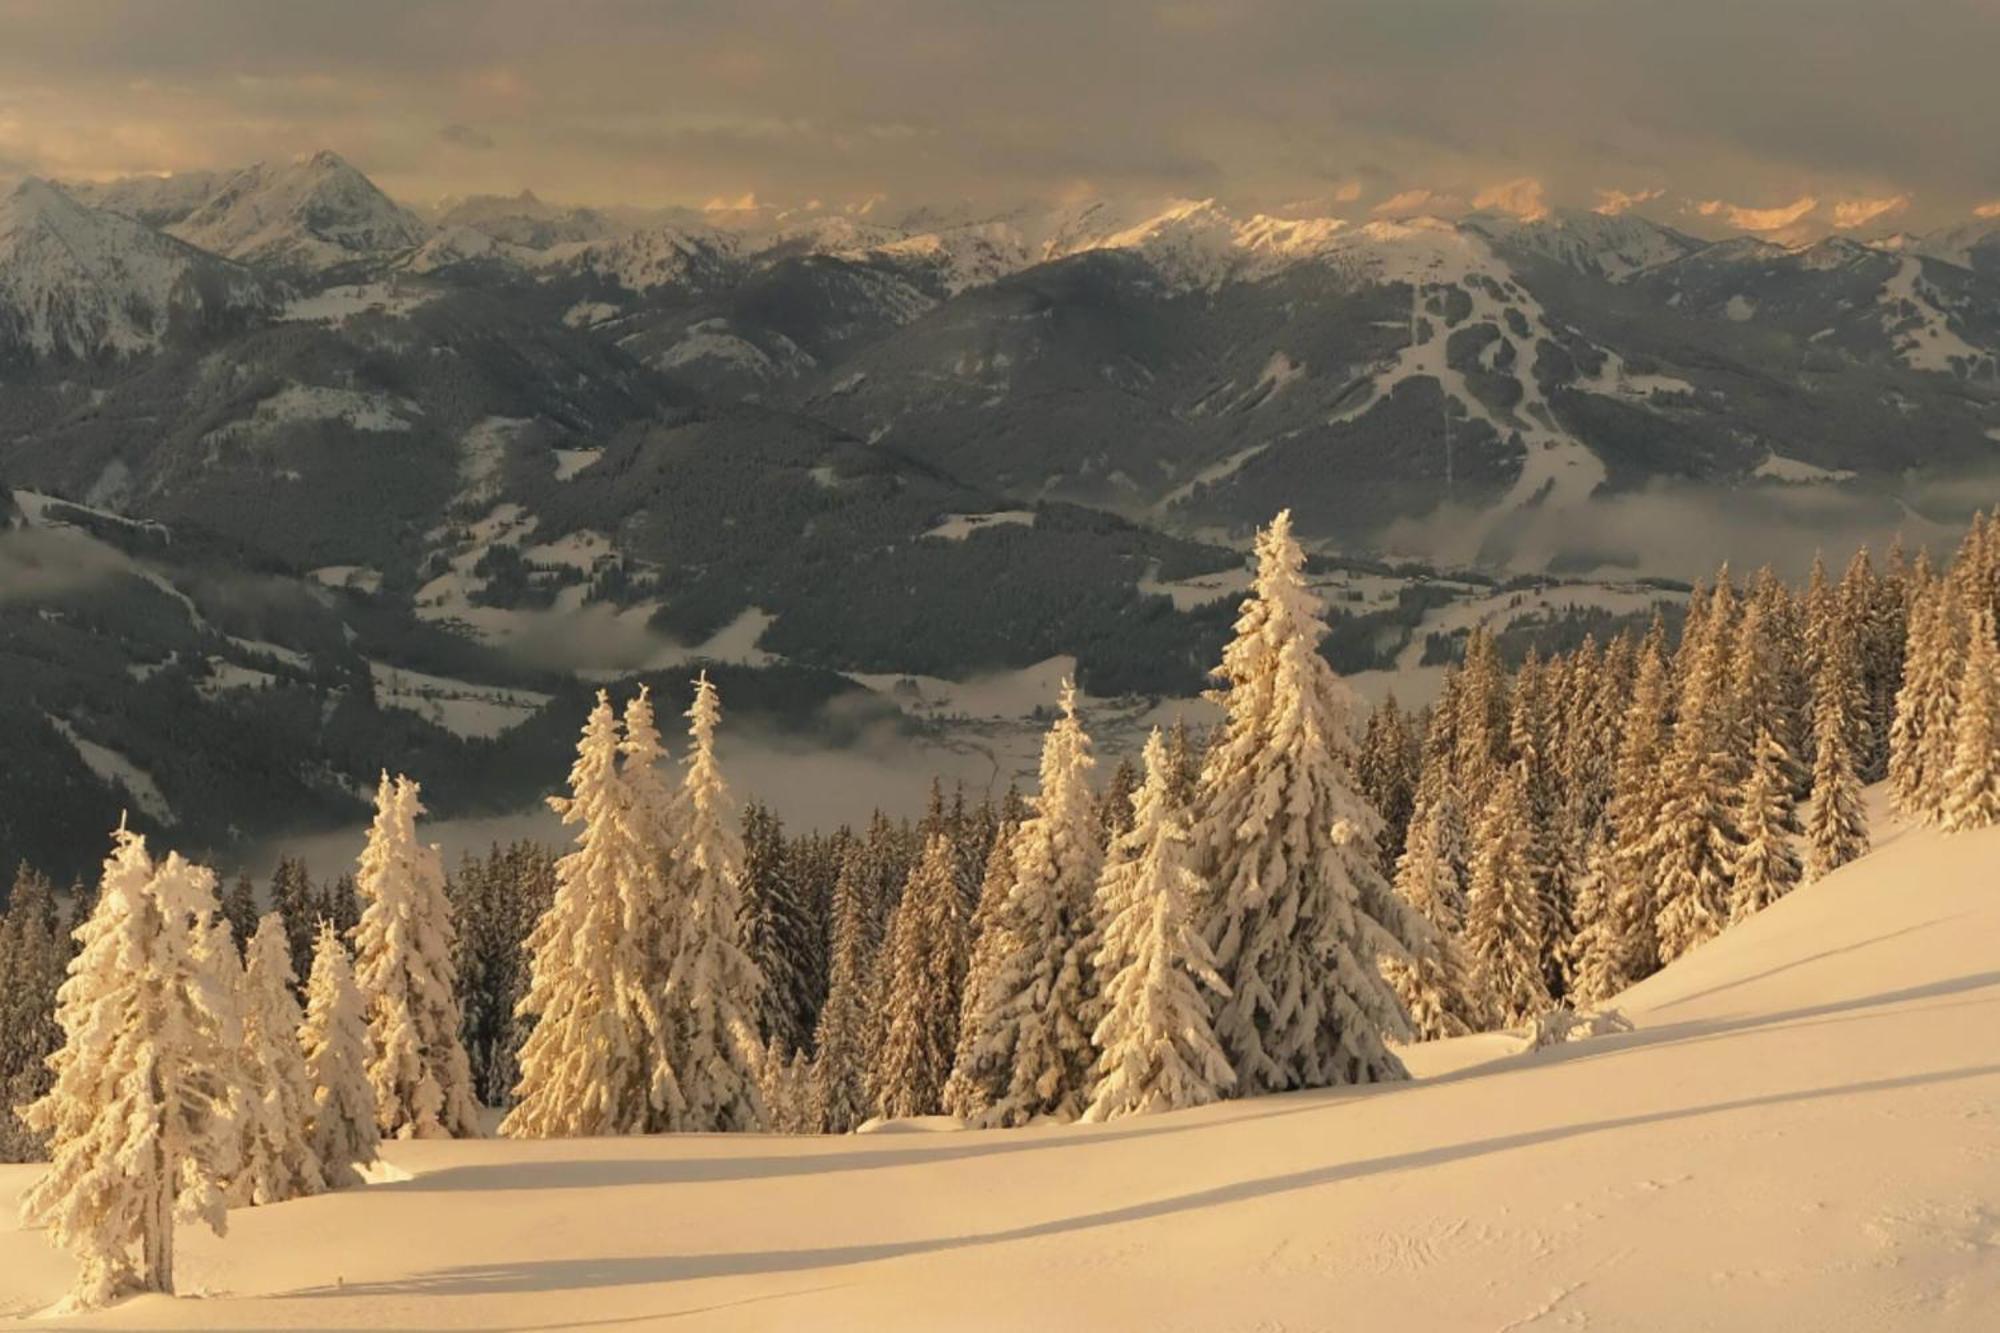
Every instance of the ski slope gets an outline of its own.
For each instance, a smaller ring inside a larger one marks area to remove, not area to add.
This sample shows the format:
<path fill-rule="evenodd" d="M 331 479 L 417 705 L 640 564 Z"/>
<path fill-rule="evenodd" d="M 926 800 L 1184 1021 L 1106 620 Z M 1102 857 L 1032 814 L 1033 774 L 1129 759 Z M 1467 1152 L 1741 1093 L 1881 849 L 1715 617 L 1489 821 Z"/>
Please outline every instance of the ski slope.
<path fill-rule="evenodd" d="M 1028 1330 L 1813 1330 L 1817 1333 L 2000 1329 L 2000 830 L 1954 838 L 1899 829 L 1878 812 L 1875 854 L 1798 893 L 1628 993 L 1620 1003 L 1638 1030 L 1526 1054 L 1505 1034 L 1416 1048 L 1414 1085 L 1276 1097 L 1103 1125 L 976 1133 L 890 1133 L 834 1139 L 715 1137 L 393 1145 L 389 1183 L 235 1214 L 226 1241 L 184 1230 L 180 1300 L 146 1298 L 59 1326 L 173 1328 Z M 12 1222 L 12 1205 L 34 1168 L 0 1168 L 0 1314 L 46 1309 L 66 1288 L 69 1262 Z"/>

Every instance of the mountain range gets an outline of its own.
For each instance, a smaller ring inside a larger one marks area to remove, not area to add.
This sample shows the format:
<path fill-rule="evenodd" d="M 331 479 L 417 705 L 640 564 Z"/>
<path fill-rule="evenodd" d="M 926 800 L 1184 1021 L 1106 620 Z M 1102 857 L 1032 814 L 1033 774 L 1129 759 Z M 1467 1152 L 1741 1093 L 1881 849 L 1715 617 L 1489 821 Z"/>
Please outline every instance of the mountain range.
<path fill-rule="evenodd" d="M 53 792 L 99 789 L 74 836 L 115 812 L 103 751 L 134 758 L 183 832 L 223 845 L 283 822 L 350 814 L 385 754 L 438 772 L 441 809 L 497 808 L 533 796 L 495 778 L 525 745 L 556 775 L 576 691 L 591 680 L 675 668 L 692 653 L 735 661 L 754 705 L 790 727 L 881 711 L 853 682 L 896 672 L 960 678 L 1071 655 L 1093 693 L 1193 694 L 1224 633 L 1244 536 L 1286 506 L 1325 564 L 1355 572 L 1329 651 L 1347 670 L 1390 665 L 1422 638 L 1451 566 L 1462 591 L 1520 574 L 1629 578 L 1666 572 L 1619 505 L 1693 489 L 1752 528 L 1853 512 L 1920 537 L 1954 529 L 2000 487 L 2000 224 L 1874 242 L 1704 241 L 1633 214 L 1355 221 L 1238 214 L 1212 201 L 1089 201 L 988 216 L 567 208 L 525 194 L 405 207 L 333 152 L 233 171 L 68 186 L 29 179 L 0 200 L 0 509 L 29 528 L 0 538 L 0 576 L 67 561 L 96 581 L 26 598 L 0 585 L 0 732 L 24 809 Z M 199 822 L 191 794 L 245 783 L 237 826 Z M 47 829 L 0 829 L 0 854 L 15 855 Z M 447 682 L 412 692 L 385 671 Z"/>

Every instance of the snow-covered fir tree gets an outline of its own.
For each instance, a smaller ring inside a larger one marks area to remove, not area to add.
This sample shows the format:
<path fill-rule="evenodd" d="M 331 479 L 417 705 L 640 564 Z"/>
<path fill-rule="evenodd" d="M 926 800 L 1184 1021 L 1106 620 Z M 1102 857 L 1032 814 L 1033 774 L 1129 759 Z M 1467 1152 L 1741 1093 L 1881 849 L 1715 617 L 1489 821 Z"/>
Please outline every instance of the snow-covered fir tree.
<path fill-rule="evenodd" d="M 1088 1035 L 1094 1025 L 1091 956 L 1095 952 L 1094 890 L 1103 857 L 1089 775 L 1095 761 L 1078 713 L 1076 687 L 1063 681 L 1058 716 L 1044 741 L 1034 813 L 1012 839 L 1013 879 L 999 918 L 987 928 L 1004 932 L 991 942 L 994 966 L 977 1007 L 978 1027 L 967 1050 L 974 1064 L 992 1069 L 996 1096 L 980 1117 L 985 1123 L 1012 1126 L 1043 1118 L 1074 1120 L 1087 1106 L 1096 1054 Z"/>
<path fill-rule="evenodd" d="M 1394 882 L 1395 892 L 1430 924 L 1429 938 L 1414 947 L 1409 960 L 1385 960 L 1384 972 L 1404 1004 L 1416 1037 L 1431 1040 L 1462 1035 L 1483 1025 L 1484 1011 L 1470 990 L 1470 979 L 1459 936 L 1465 913 L 1465 881 L 1445 850 L 1451 828 L 1460 821 L 1455 795 L 1447 795 L 1413 819 Z"/>
<path fill-rule="evenodd" d="M 1476 827 L 1463 941 L 1476 1001 L 1492 1026 L 1515 1026 L 1546 1011 L 1552 1005 L 1543 974 L 1543 934 L 1546 919 L 1532 864 L 1532 821 L 1528 773 L 1525 763 L 1519 761 L 1495 783 Z"/>
<path fill-rule="evenodd" d="M 282 919 L 296 975 L 302 975 L 309 969 L 313 937 L 321 912 L 307 866 L 303 860 L 290 856 L 280 858 L 272 878 L 270 903 Z M 253 920 L 251 927 L 253 934 L 256 924 Z"/>
<path fill-rule="evenodd" d="M 78 932 L 79 951 L 69 965 L 56 1016 L 66 1041 L 52 1058 L 52 1089 L 21 1113 L 30 1127 L 48 1137 L 52 1163 L 21 1199 L 25 1224 L 48 1228 L 52 1240 L 78 1262 L 73 1304 L 88 1309 L 130 1291 L 173 1292 L 175 1221 L 200 1221 L 221 1235 L 227 1223 L 222 1184 L 236 1169 L 237 1131 L 231 1116 L 228 1077 L 241 1036 L 237 1005 L 205 955 L 216 932 L 226 936 L 211 873 L 172 854 L 156 866 L 140 836 L 120 826 L 105 866 L 96 906 Z"/>
<path fill-rule="evenodd" d="M 63 1033 L 57 1021 L 57 997 L 71 952 L 51 881 L 23 863 L 15 876 L 5 913 L 0 916 L 0 1162 L 43 1160 L 47 1146 L 42 1136 L 29 1130 L 12 1111 L 42 1097 L 50 1087 L 51 1072 L 46 1061 L 62 1045 Z"/>
<path fill-rule="evenodd" d="M 1631 912 L 1620 913 L 1620 871 L 1608 824 L 1601 824 L 1593 830 L 1582 858 L 1583 872 L 1578 882 L 1575 908 L 1576 932 L 1572 940 L 1567 1003 L 1581 1011 L 1601 1005 L 1632 983 L 1633 964 L 1631 932 L 1636 923 Z"/>
<path fill-rule="evenodd" d="M 872 918 L 865 885 L 867 877 L 861 847 L 857 844 L 846 856 L 833 894 L 828 993 L 816 1026 L 813 1077 L 814 1118 L 823 1133 L 847 1133 L 874 1114 L 866 1079 L 872 1050 L 874 941 Z"/>
<path fill-rule="evenodd" d="M 246 871 L 239 875 L 223 899 L 222 911 L 230 926 L 234 940 L 240 950 L 247 950 L 250 941 L 257 931 L 261 915 L 258 910 L 254 883 Z"/>
<path fill-rule="evenodd" d="M 369 1041 L 365 1002 L 354 979 L 350 956 L 331 921 L 322 921 L 316 941 L 299 1041 L 311 1087 L 308 1127 L 309 1140 L 327 1186 L 336 1190 L 362 1184 L 361 1170 L 377 1160 L 379 1137 L 372 1087 L 368 1078 Z"/>
<path fill-rule="evenodd" d="M 1754 744 L 1749 778 L 1742 787 L 1734 819 L 1740 840 L 1734 852 L 1729 920 L 1732 925 L 1765 908 L 1797 886 L 1803 870 L 1792 840 L 1802 831 L 1792 801 L 1792 759 L 1767 724 L 1759 727 Z"/>
<path fill-rule="evenodd" d="M 519 1010 L 537 1021 L 519 1053 L 520 1080 L 501 1132 L 511 1138 L 636 1134 L 673 1121 L 683 1108 L 655 949 L 657 934 L 663 927 L 661 848 L 647 839 L 619 766 L 621 735 L 608 695 L 601 691 L 583 730 L 569 777 L 570 796 L 550 802 L 567 826 L 576 828 L 574 849 L 557 861 L 555 897 L 527 939 L 531 976 Z M 643 748 L 649 741 L 650 709 L 642 692 L 627 712 Z"/>
<path fill-rule="evenodd" d="M 1725 568 L 1691 639 L 1684 640 L 1678 717 L 1661 772 L 1660 804 L 1654 829 L 1655 923 L 1660 962 L 1669 963 L 1719 932 L 1728 921 L 1731 897 L 1731 871 L 1740 837 L 1734 825 L 1733 799 L 1740 779 L 1733 766 L 1731 697 L 1729 691 L 1730 647 L 1736 634 L 1734 593 Z"/>
<path fill-rule="evenodd" d="M 754 802 L 746 807 L 743 819 L 743 933 L 746 946 L 764 981 L 760 1026 L 766 1038 L 791 1052 L 808 1048 L 817 1007 L 815 978 L 818 971 L 816 931 L 807 906 L 801 899 L 794 858 L 790 853 L 781 821 L 766 807 Z"/>
<path fill-rule="evenodd" d="M 1920 565 L 1910 623 L 1905 672 L 1891 729 L 1890 782 L 1896 805 L 1904 814 L 1933 823 L 1941 813 L 1945 774 L 1955 757 L 1957 708 L 1967 642 L 1960 578 L 1926 579 Z"/>
<path fill-rule="evenodd" d="M 369 1077 L 383 1135 L 398 1138 L 476 1136 L 479 1131 L 467 1057 L 460 1039 L 461 1021 L 453 962 L 454 928 L 438 849 L 417 842 L 416 820 L 423 812 L 417 782 L 383 774 L 378 786 L 375 816 L 358 866 L 357 887 L 365 905 L 355 932 L 355 978 L 367 1001 L 370 1037 Z"/>
<path fill-rule="evenodd" d="M 295 994 L 297 982 L 282 918 L 274 911 L 262 918 L 246 952 L 242 1001 L 242 1066 L 248 1073 L 249 1104 L 240 1124 L 241 1162 L 228 1187 L 232 1205 L 263 1205 L 322 1192 L 327 1184 L 310 1135 L 314 1093 L 299 1035 L 303 1019 Z"/>
<path fill-rule="evenodd" d="M 1814 880 L 1867 852 L 1869 840 L 1854 750 L 1854 712 L 1859 706 L 1859 674 L 1852 640 L 1834 632 L 1822 648 L 1815 683 L 1814 733 L 1815 749 L 1811 789 L 1804 815 L 1807 877 Z"/>
<path fill-rule="evenodd" d="M 1357 776 L 1364 796 L 1383 818 L 1383 827 L 1378 839 L 1380 862 L 1385 875 L 1392 873 L 1407 840 L 1409 825 L 1414 814 L 1418 773 L 1418 748 L 1408 720 L 1392 691 L 1378 708 L 1370 713 L 1357 763 Z"/>
<path fill-rule="evenodd" d="M 1996 643 L 1995 617 L 1990 607 L 1982 605 L 1972 614 L 1954 725 L 1955 747 L 1952 763 L 1944 774 L 1939 826 L 1949 832 L 1963 832 L 2000 824 L 2000 644 Z"/>
<path fill-rule="evenodd" d="M 956 851 L 947 831 L 933 832 L 892 918 L 883 962 L 886 979 L 882 1038 L 875 1055 L 870 1081 L 877 1113 L 890 1119 L 939 1114 L 957 1043 L 957 1028 L 966 964 L 965 926 L 956 870 Z"/>
<path fill-rule="evenodd" d="M 767 1047 L 761 1061 L 760 1096 L 770 1132 L 801 1135 L 820 1133 L 820 1126 L 814 1102 L 813 1071 L 811 1062 L 803 1051 L 790 1051 L 780 1043 L 772 1042 Z"/>
<path fill-rule="evenodd" d="M 1096 906 L 1103 933 L 1094 964 L 1103 981 L 1102 1014 L 1092 1036 L 1100 1053 L 1096 1081 L 1084 1119 L 1098 1120 L 1205 1104 L 1226 1094 L 1235 1075 L 1212 1030 L 1208 994 L 1224 989 L 1194 914 L 1202 885 L 1191 869 L 1186 811 L 1173 803 L 1171 761 L 1157 727 L 1144 748 L 1145 781 L 1131 797 L 1132 826 L 1113 844 L 1099 880 Z"/>
<path fill-rule="evenodd" d="M 1609 884 L 1603 888 L 1610 915 L 1602 930 L 1610 933 L 1597 943 L 1605 984 L 1615 983 L 1614 992 L 1645 978 L 1660 965 L 1655 928 L 1659 814 L 1663 797 L 1662 772 L 1669 746 L 1670 674 L 1664 652 L 1664 626 L 1657 617 L 1640 648 L 1630 702 L 1625 712 L 1607 814 L 1611 828 Z"/>
<path fill-rule="evenodd" d="M 1010 946 L 1003 914 L 1014 883 L 1014 845 L 1020 822 L 1013 819 L 1000 827 L 986 862 L 977 904 L 968 928 L 969 956 L 958 1024 L 958 1040 L 951 1071 L 942 1098 L 945 1111 L 969 1123 L 985 1116 L 1002 1090 L 998 1053 L 982 1048 L 981 1040 L 992 1024 L 993 982 Z"/>
<path fill-rule="evenodd" d="M 1428 928 L 1382 877 L 1375 855 L 1380 819 L 1357 790 L 1351 696 L 1318 649 L 1326 633 L 1319 601 L 1304 582 L 1304 558 L 1286 511 L 1258 536 L 1256 576 L 1217 674 L 1225 687 L 1214 696 L 1225 712 L 1221 737 L 1208 754 L 1193 812 L 1198 869 L 1210 886 L 1208 937 L 1228 992 L 1215 1005 L 1216 1031 L 1236 1073 L 1236 1095 L 1401 1078 L 1406 1071 L 1386 1043 L 1410 1032 L 1401 1003 L 1381 972 L 1380 959 L 1407 957 Z"/>
<path fill-rule="evenodd" d="M 1485 792 L 1509 762 L 1510 711 L 1505 668 L 1493 637 L 1483 626 L 1475 626 L 1467 638 L 1463 663 L 1456 677 L 1453 732 L 1456 747 L 1453 776 L 1461 792 Z"/>
<path fill-rule="evenodd" d="M 729 792 L 715 754 L 715 736 L 721 715 L 720 697 L 704 671 L 695 681 L 694 698 L 688 711 L 690 744 L 673 818 L 676 839 L 668 859 L 667 914 L 676 923 L 663 994 L 676 1035 L 670 1050 L 686 1107 L 673 1128 L 690 1131 L 751 1131 L 762 1127 L 759 1082 L 763 1044 L 757 1032 L 764 982 L 743 943 L 741 882 L 743 854 Z"/>

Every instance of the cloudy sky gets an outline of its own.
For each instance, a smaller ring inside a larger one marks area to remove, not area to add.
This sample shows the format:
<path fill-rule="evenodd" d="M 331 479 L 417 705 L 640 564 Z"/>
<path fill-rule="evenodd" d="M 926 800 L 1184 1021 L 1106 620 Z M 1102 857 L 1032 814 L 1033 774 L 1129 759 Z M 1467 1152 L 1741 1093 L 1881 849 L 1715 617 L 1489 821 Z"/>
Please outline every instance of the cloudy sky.
<path fill-rule="evenodd" d="M 1992 0 L 728 0 L 341 0 L 337 2 L 0 0 L 0 179 L 30 173 L 66 178 L 227 166 L 332 146 L 405 199 L 521 188 L 571 202 L 698 203 L 722 199 L 997 203 L 1089 193 L 1206 196 L 1264 208 L 1295 206 L 1352 216 L 1460 207 L 1632 206 L 1704 231 L 1922 227 L 2000 210 L 2000 4 Z"/>

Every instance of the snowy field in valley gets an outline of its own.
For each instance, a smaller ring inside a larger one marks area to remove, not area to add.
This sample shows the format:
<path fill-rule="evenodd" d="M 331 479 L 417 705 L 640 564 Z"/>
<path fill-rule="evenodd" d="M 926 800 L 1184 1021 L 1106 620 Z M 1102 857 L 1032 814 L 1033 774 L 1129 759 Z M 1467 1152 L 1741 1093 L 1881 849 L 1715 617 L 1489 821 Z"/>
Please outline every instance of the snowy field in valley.
<path fill-rule="evenodd" d="M 1872 791 L 1877 850 L 1727 932 L 1620 998 L 1637 1031 L 1526 1053 L 1518 1036 L 1487 1035 L 1412 1049 L 1415 1085 L 1270 1097 L 1094 1126 L 825 1138 L 730 1136 L 390 1145 L 381 1184 L 232 1214 L 226 1240 L 183 1227 L 179 1300 L 149 1297 L 51 1326 L 156 1328 L 468 1328 L 1354 1330 L 1993 1330 L 2000 1321 L 2000 829 L 1949 838 L 1896 824 Z M 0 1315 L 35 1317 L 68 1287 L 71 1262 L 15 1223 L 14 1203 L 38 1168 L 0 1167 Z"/>

